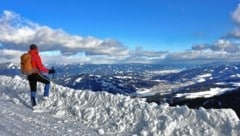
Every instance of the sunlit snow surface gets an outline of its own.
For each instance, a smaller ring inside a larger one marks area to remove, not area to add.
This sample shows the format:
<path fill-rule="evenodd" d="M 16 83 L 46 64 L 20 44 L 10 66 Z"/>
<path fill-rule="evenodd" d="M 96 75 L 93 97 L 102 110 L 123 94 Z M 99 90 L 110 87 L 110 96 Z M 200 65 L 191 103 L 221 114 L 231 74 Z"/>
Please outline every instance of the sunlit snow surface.
<path fill-rule="evenodd" d="M 231 91 L 237 88 L 209 88 L 211 89 L 207 91 L 203 91 L 194 93 L 187 93 L 177 94 L 176 97 L 184 97 L 189 99 L 200 98 L 208 98 L 218 95 L 224 94 L 226 92 Z"/>
<path fill-rule="evenodd" d="M 38 94 L 38 104 L 45 108 L 45 112 L 41 113 L 33 113 L 30 108 L 29 91 L 28 81 L 18 76 L 13 77 L 4 76 L 0 76 L 0 114 L 1 118 L 0 125 L 0 135 L 6 136 L 11 135 L 18 135 L 22 136 L 33 135 L 111 135 L 115 136 L 120 135 L 129 136 L 127 135 L 142 136 L 174 136 L 183 135 L 206 136 L 221 136 L 230 135 L 235 136 L 240 135 L 240 125 L 239 120 L 234 111 L 230 109 L 213 109 L 207 110 L 203 108 L 196 110 L 187 108 L 186 106 L 169 107 L 168 104 L 164 104 L 158 105 L 154 103 L 146 103 L 144 99 L 136 98 L 131 98 L 127 96 L 119 95 L 114 95 L 104 92 L 94 92 L 87 90 L 76 90 L 54 84 L 52 84 L 52 89 L 50 99 L 44 102 L 41 100 L 43 91 L 43 86 L 39 83 Z"/>

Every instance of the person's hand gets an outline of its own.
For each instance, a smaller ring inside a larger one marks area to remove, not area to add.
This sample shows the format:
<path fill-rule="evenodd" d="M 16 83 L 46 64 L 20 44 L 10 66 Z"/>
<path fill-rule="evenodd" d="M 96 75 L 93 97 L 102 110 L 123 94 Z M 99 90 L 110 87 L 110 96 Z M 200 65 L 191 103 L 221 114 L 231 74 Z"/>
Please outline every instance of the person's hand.
<path fill-rule="evenodd" d="M 49 69 L 48 75 L 49 74 L 54 74 L 55 73 L 55 69 Z"/>

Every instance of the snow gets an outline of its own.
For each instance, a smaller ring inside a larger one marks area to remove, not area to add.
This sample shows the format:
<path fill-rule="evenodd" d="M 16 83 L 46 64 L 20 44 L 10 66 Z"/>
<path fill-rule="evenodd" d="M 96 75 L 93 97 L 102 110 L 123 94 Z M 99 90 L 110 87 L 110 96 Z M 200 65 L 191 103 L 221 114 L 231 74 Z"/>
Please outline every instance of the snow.
<path fill-rule="evenodd" d="M 114 76 L 115 78 L 124 79 L 132 79 L 132 77 L 130 76 Z"/>
<path fill-rule="evenodd" d="M 14 67 L 15 66 L 14 63 L 10 63 L 8 66 L 8 68 L 10 68 Z M 14 69 L 15 68 L 13 68 L 13 69 Z"/>
<path fill-rule="evenodd" d="M 233 78 L 235 77 L 239 78 L 240 76 L 240 74 L 236 74 L 229 77 Z"/>
<path fill-rule="evenodd" d="M 80 77 L 76 79 L 75 82 L 79 83 L 82 79 L 81 77 Z"/>
<path fill-rule="evenodd" d="M 38 104 L 45 109 L 45 112 L 39 113 L 32 112 L 30 108 L 29 90 L 28 81 L 22 77 L 17 76 L 15 77 L 0 76 L 0 114 L 1 118 L 0 125 L 0 136 L 17 135 L 21 136 L 36 135 L 74 135 L 78 136 L 81 135 L 85 136 L 89 135 L 93 136 L 100 135 L 114 136 L 118 135 L 147 136 L 161 136 L 194 135 L 196 136 L 231 135 L 235 136 L 240 135 L 240 125 L 238 117 L 232 109 L 206 109 L 202 108 L 198 109 L 189 109 L 188 107 L 184 106 L 171 107 L 167 104 L 158 105 L 154 103 L 147 103 L 144 99 L 136 98 L 131 98 L 127 96 L 110 94 L 105 92 L 93 92 L 89 90 L 75 90 L 52 83 L 52 88 L 50 98 L 46 101 L 42 101 L 43 85 L 38 83 Z"/>
<path fill-rule="evenodd" d="M 231 91 L 237 88 L 221 88 L 217 87 L 215 88 L 210 88 L 210 90 L 198 92 L 192 93 L 188 93 L 176 94 L 176 97 L 184 97 L 190 99 L 198 98 L 202 97 L 204 98 L 208 98 L 218 95 L 220 95 L 228 91 Z"/>
<path fill-rule="evenodd" d="M 240 87 L 240 82 L 219 82 L 214 84 L 221 85 L 231 85 L 235 87 Z"/>
<path fill-rule="evenodd" d="M 173 73 L 178 73 L 184 70 L 185 69 L 170 69 L 166 70 L 160 70 L 150 71 L 146 71 L 146 73 L 149 73 L 159 75 L 165 75 Z"/>
<path fill-rule="evenodd" d="M 207 81 L 206 80 L 206 78 L 212 78 L 211 75 L 212 77 L 211 73 L 207 73 L 205 74 L 199 75 L 194 79 L 199 83 Z"/>
<path fill-rule="evenodd" d="M 159 80 L 159 84 L 149 89 L 139 89 L 138 88 L 137 93 L 143 95 L 141 96 L 148 95 L 152 95 L 156 94 L 161 93 L 162 95 L 171 93 L 176 90 L 180 88 L 186 87 L 187 86 L 192 85 L 196 82 L 192 81 L 190 81 L 178 83 L 170 83 L 166 81 L 162 81 L 164 80 L 160 81 Z"/>
<path fill-rule="evenodd" d="M 211 77 L 211 73 L 208 73 L 204 74 L 197 76 L 201 78 Z"/>

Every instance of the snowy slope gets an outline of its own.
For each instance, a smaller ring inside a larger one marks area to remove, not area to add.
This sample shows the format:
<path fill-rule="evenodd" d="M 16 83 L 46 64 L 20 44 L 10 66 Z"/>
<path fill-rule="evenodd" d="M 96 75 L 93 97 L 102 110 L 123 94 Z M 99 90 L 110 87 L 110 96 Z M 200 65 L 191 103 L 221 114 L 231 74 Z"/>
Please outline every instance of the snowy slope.
<path fill-rule="evenodd" d="M 185 106 L 179 107 L 171 107 L 166 104 L 158 105 L 154 103 L 149 104 L 144 101 L 144 99 L 136 98 L 134 99 L 127 96 L 119 95 L 114 95 L 104 92 L 95 92 L 84 90 L 76 90 L 58 85 L 54 85 L 49 100 L 44 102 L 41 99 L 43 87 L 40 83 L 39 89 L 38 87 L 39 103 L 42 107 L 45 107 L 46 112 L 42 113 L 33 113 L 30 109 L 29 91 L 28 82 L 21 77 L 17 76 L 14 77 L 0 76 L 0 114 L 1 118 L 0 127 L 0 135 L 25 135 L 81 135 L 117 135 L 164 136 L 184 135 L 207 136 L 212 136 L 231 135 L 235 136 L 240 135 L 240 123 L 238 118 L 234 111 L 230 109 L 220 109 L 216 110 L 212 109 L 208 110 L 201 108 L 198 110 L 190 109 Z"/>
<path fill-rule="evenodd" d="M 76 123 L 76 122 L 70 120 L 66 120 L 63 118 L 55 118 L 51 115 L 48 113 L 33 113 L 30 109 L 23 105 L 15 105 L 15 104 L 1 98 L 0 101 L 1 108 L 0 109 L 1 122 L 0 125 L 0 135 L 3 136 L 13 136 L 17 135 L 22 136 L 31 136 L 36 135 L 40 136 L 61 135 L 98 135 L 98 133 L 80 123 Z"/>

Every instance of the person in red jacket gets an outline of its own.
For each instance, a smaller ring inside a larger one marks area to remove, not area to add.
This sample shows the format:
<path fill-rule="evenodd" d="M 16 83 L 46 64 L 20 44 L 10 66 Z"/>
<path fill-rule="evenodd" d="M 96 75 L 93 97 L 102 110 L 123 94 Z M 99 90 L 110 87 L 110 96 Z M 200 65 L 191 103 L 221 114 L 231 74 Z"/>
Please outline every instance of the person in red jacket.
<path fill-rule="evenodd" d="M 31 93 L 30 92 L 31 98 L 31 102 L 33 110 L 36 108 L 36 96 L 37 86 L 37 82 L 40 82 L 45 84 L 43 98 L 46 99 L 47 99 L 49 95 L 50 81 L 48 77 L 47 76 L 43 76 L 43 72 L 44 73 L 52 74 L 56 72 L 55 71 L 54 69 L 47 69 L 42 63 L 42 61 L 39 55 L 39 53 L 38 48 L 36 44 L 31 44 L 30 47 L 29 53 L 31 56 L 31 63 L 34 70 L 32 74 L 30 75 L 28 75 L 28 80 L 30 85 L 30 89 Z"/>

